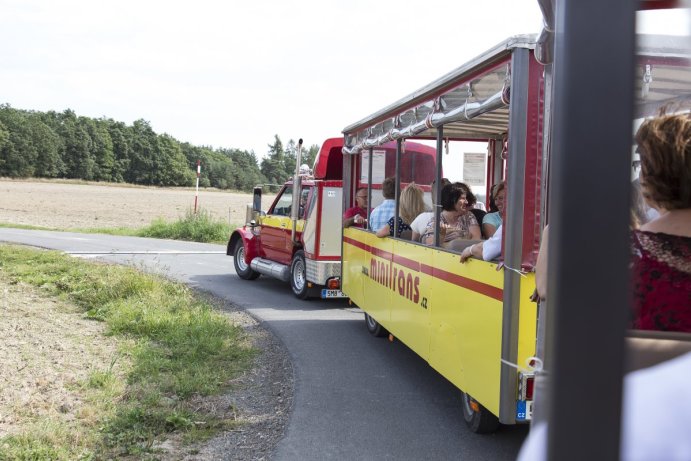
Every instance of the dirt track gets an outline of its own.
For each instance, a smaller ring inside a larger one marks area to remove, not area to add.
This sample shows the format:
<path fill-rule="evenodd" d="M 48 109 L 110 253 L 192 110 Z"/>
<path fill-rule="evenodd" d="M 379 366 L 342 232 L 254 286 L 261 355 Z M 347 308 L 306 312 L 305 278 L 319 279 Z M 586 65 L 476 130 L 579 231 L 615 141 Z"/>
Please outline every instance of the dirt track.
<path fill-rule="evenodd" d="M 0 223 L 31 225 L 61 229 L 119 227 L 139 228 L 145 226 L 158 217 L 171 221 L 183 216 L 194 207 L 195 189 L 143 187 L 93 183 L 77 183 L 57 180 L 45 181 L 31 181 L 0 178 Z M 246 204 L 252 203 L 250 194 L 200 189 L 198 207 L 211 213 L 214 217 L 226 220 L 232 224 L 243 224 Z M 270 193 L 263 197 L 263 209 L 267 208 L 275 195 Z"/>

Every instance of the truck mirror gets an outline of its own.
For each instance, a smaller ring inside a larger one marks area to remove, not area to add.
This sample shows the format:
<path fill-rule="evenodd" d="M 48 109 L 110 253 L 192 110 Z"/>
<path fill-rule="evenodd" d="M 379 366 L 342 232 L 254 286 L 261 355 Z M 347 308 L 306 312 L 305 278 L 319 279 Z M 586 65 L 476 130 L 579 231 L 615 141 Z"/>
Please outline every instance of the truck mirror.
<path fill-rule="evenodd" d="M 257 212 L 261 212 L 261 205 L 262 187 L 258 186 L 253 188 L 253 210 Z"/>

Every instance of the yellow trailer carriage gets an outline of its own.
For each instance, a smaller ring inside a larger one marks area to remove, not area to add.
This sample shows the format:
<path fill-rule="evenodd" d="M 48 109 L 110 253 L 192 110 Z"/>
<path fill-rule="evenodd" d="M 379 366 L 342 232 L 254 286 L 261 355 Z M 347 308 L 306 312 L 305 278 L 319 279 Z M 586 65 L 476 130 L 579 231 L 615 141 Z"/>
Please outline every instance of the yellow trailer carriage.
<path fill-rule="evenodd" d="M 462 391 L 464 416 L 472 431 L 483 432 L 493 431 L 499 422 L 507 424 L 529 421 L 531 416 L 533 372 L 525 365 L 535 355 L 537 307 L 529 300 L 535 286 L 531 271 L 539 248 L 542 202 L 542 125 L 544 102 L 544 73 L 534 54 L 535 36 L 516 36 L 506 40 L 484 54 L 390 106 L 344 129 L 344 191 L 351 203 L 357 188 L 376 189 L 383 176 L 380 165 L 372 161 L 379 145 L 396 139 L 399 146 L 396 162 L 397 196 L 407 182 L 420 182 L 415 167 L 405 150 L 405 139 L 436 139 L 437 159 L 441 160 L 446 145 L 459 141 L 484 141 L 487 147 L 487 187 L 506 179 L 508 207 L 504 228 L 504 242 L 501 260 L 487 262 L 475 259 L 461 264 L 458 251 L 427 245 L 402 238 L 378 238 L 372 232 L 356 228 L 344 229 L 342 267 L 343 291 L 365 312 L 368 329 L 374 334 L 389 332 L 412 349 Z M 442 175 L 442 160 L 436 166 L 438 183 Z"/>

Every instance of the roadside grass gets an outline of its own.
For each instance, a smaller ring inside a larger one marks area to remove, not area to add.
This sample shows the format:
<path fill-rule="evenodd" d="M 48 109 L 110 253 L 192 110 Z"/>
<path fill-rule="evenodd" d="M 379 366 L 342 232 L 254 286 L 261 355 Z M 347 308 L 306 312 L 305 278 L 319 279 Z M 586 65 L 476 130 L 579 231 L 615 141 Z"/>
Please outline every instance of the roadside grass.
<path fill-rule="evenodd" d="M 210 213 L 203 209 L 201 209 L 195 214 L 192 210 L 188 210 L 185 216 L 172 223 L 168 223 L 161 219 L 157 219 L 148 226 L 138 231 L 137 235 L 141 237 L 147 237 L 173 239 L 200 242 L 227 242 L 230 234 L 233 228 L 223 220 L 213 218 Z"/>
<path fill-rule="evenodd" d="M 39 226 L 19 224 L 5 223 L 0 223 L 0 228 L 13 228 L 18 229 L 37 230 L 58 231 L 59 229 L 52 228 Z"/>
<path fill-rule="evenodd" d="M 58 229 L 38 226 L 4 223 L 0 223 L 0 227 L 24 229 L 104 234 L 111 235 L 144 237 L 190 241 L 206 243 L 226 243 L 230 234 L 236 227 L 228 224 L 222 219 L 216 219 L 207 211 L 200 208 L 196 214 L 189 209 L 184 216 L 173 222 L 168 222 L 161 218 L 156 219 L 148 226 L 138 229 L 124 227 L 108 228 L 80 228 Z"/>
<path fill-rule="evenodd" d="M 106 334 L 119 338 L 120 350 L 110 363 L 100 364 L 78 388 L 85 406 L 76 420 L 70 422 L 46 420 L 35 422 L 31 429 L 21 434 L 0 439 L 0 460 L 138 459 L 154 456 L 156 443 L 175 433 L 188 442 L 204 439 L 239 425 L 239 421 L 222 419 L 204 411 L 192 403 L 195 397 L 217 395 L 230 389 L 232 380 L 249 367 L 256 352 L 248 343 L 243 331 L 218 312 L 210 302 L 183 285 L 128 268 L 78 260 L 57 252 L 30 249 L 11 245 L 0 245 L 0 273 L 15 283 L 27 283 L 76 305 L 89 318 L 106 323 Z M 115 373 L 112 366 L 126 364 L 124 373 Z"/>

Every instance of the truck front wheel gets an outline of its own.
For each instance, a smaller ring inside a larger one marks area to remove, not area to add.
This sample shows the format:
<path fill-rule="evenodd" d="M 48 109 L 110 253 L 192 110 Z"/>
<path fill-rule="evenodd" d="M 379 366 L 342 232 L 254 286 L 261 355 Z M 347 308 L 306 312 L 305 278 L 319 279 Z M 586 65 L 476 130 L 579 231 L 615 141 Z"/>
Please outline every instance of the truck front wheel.
<path fill-rule="evenodd" d="M 235 245 L 233 253 L 235 270 L 239 277 L 245 280 L 253 280 L 259 277 L 261 274 L 253 270 L 250 265 L 245 262 L 245 251 L 242 239 L 238 239 Z"/>
<path fill-rule="evenodd" d="M 481 434 L 492 433 L 498 428 L 499 424 L 498 418 L 474 399 L 468 393 L 462 393 L 462 408 L 464 419 L 471 431 Z"/>
<path fill-rule="evenodd" d="M 298 250 L 293 257 L 290 272 L 291 288 L 295 296 L 299 299 L 306 299 L 308 294 L 308 286 L 306 278 L 306 266 L 304 254 L 303 250 Z"/>

